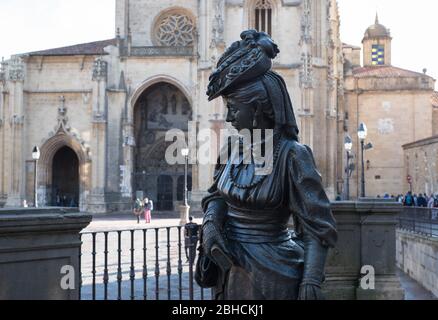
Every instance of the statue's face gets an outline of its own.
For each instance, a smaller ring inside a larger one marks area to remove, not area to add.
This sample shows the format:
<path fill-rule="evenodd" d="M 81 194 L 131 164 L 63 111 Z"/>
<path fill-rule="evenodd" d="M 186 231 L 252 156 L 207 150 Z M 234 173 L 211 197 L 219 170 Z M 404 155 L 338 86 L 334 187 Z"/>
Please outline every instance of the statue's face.
<path fill-rule="evenodd" d="M 225 100 L 227 107 L 228 111 L 226 121 L 232 124 L 233 127 L 238 130 L 248 129 L 251 130 L 253 129 L 254 109 L 252 105 L 245 104 L 241 103 L 234 99 L 227 98 L 223 100 Z"/>

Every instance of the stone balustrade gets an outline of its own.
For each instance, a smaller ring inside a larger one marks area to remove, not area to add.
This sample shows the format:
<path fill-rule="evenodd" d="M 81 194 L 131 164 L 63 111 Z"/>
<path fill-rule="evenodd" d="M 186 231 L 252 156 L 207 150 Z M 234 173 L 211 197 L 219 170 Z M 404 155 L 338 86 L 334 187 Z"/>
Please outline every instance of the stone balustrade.
<path fill-rule="evenodd" d="M 328 299 L 352 300 L 404 300 L 404 292 L 396 273 L 396 229 L 398 215 L 402 209 L 400 204 L 388 200 L 374 199 L 362 199 L 357 202 L 336 202 L 331 206 L 338 225 L 339 239 L 336 248 L 330 251 L 326 269 L 327 278 L 324 288 L 325 293 Z M 367 289 L 367 284 L 361 287 L 361 280 L 364 275 L 370 276 L 369 270 L 373 270 L 375 274 L 374 289 Z"/>
<path fill-rule="evenodd" d="M 81 244 L 79 233 L 91 222 L 92 216 L 85 214 L 79 213 L 69 209 L 30 209 L 2 210 L 0 212 L 0 300 L 78 300 L 80 284 L 79 259 Z M 72 289 L 64 290 L 61 285 L 63 278 L 67 273 L 62 273 L 64 266 L 74 274 L 69 274 L 71 281 L 64 282 Z"/>

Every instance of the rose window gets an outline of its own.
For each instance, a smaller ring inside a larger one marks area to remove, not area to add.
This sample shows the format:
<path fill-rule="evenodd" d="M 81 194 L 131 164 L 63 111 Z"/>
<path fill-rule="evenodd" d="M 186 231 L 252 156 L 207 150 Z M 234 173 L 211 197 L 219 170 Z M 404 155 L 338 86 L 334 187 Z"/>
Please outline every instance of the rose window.
<path fill-rule="evenodd" d="M 193 22 L 188 16 L 181 14 L 174 13 L 166 16 L 160 21 L 157 27 L 156 32 L 156 36 L 158 41 L 160 45 L 165 46 L 178 46 L 176 47 L 193 46 L 195 39 L 195 27 Z"/>

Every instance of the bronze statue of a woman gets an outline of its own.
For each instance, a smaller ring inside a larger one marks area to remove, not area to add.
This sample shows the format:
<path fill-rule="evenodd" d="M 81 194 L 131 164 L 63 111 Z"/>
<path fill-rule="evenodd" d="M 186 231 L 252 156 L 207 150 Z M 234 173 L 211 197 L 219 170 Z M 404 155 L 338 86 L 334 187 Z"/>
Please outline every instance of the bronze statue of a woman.
<path fill-rule="evenodd" d="M 220 59 L 216 71 L 211 75 L 208 91 L 209 101 L 222 96 L 228 108 L 227 120 L 238 130 L 248 129 L 251 133 L 255 129 L 273 133 L 273 168 L 270 174 L 258 177 L 255 162 L 235 164 L 231 159 L 225 164 L 218 164 L 215 171 L 214 182 L 202 204 L 205 215 L 202 230 L 202 254 L 220 268 L 206 277 L 215 276 L 210 287 L 214 286 L 215 298 L 219 300 L 296 300 L 323 299 L 321 288 L 328 249 L 334 246 L 337 240 L 336 224 L 310 148 L 298 142 L 298 129 L 289 95 L 284 81 L 280 75 L 272 71 L 272 61 L 279 52 L 278 47 L 266 33 L 249 30 L 242 33 L 242 40 L 234 43 Z M 287 230 L 291 215 L 294 222 L 295 232 Z M 269 138 L 267 132 L 263 138 Z"/>

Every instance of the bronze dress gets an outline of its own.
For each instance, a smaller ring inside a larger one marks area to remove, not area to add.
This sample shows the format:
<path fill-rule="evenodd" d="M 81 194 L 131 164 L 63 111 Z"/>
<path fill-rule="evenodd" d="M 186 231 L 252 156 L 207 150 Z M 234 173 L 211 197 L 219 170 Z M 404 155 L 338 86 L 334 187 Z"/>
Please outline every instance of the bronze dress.
<path fill-rule="evenodd" d="M 209 189 L 210 195 L 203 200 L 204 211 L 210 201 L 224 200 L 228 206 L 228 210 L 224 230 L 224 236 L 234 264 L 230 272 L 221 276 L 215 291 L 217 300 L 296 300 L 299 292 L 299 286 L 302 280 L 305 254 L 300 238 L 306 232 L 311 234 L 327 247 L 335 245 L 336 239 L 336 225 L 330 209 L 330 203 L 322 185 L 321 175 L 317 171 L 313 155 L 309 147 L 300 144 L 294 140 L 283 137 L 277 145 L 272 172 L 259 183 L 251 184 L 260 180 L 260 176 L 255 176 L 255 163 L 249 164 L 231 165 L 232 161 L 216 167 L 213 186 Z M 295 232 L 289 232 L 288 227 L 291 216 L 294 222 Z M 244 181 L 251 186 L 242 187 Z"/>

